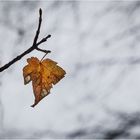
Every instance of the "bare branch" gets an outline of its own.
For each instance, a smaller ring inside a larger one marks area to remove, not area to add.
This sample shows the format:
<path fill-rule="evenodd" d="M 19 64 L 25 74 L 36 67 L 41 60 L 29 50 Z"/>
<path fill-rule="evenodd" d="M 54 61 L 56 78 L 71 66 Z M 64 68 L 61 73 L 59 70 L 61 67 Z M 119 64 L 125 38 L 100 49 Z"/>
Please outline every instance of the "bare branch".
<path fill-rule="evenodd" d="M 47 41 L 47 39 L 51 37 L 51 35 L 47 35 L 47 36 L 39 41 L 36 45 L 38 46 L 46 41 Z"/>
<path fill-rule="evenodd" d="M 35 37 L 33 43 L 33 47 L 37 42 L 40 31 L 42 20 L 42 9 L 40 7 L 39 12 L 39 18 L 38 29 L 37 29 Z"/>
<path fill-rule="evenodd" d="M 46 54 L 51 53 L 51 52 L 52 51 L 48 50 L 41 49 L 37 47 L 36 50 L 46 53 Z"/>
<path fill-rule="evenodd" d="M 39 45 L 47 41 L 47 39 L 51 37 L 51 35 L 47 35 L 46 37 L 42 39 L 37 43 L 38 38 L 40 31 L 42 20 L 42 11 L 40 7 L 39 12 L 39 22 L 35 37 L 34 38 L 33 45 L 28 49 L 24 52 L 16 57 L 12 60 L 6 64 L 4 66 L 0 67 L 0 72 L 4 71 L 6 69 L 19 60 L 24 56 L 28 54 L 34 50 L 36 49 L 37 50 L 43 52 L 47 54 L 51 52 L 52 51 L 46 50 L 45 50 L 38 48 Z"/>

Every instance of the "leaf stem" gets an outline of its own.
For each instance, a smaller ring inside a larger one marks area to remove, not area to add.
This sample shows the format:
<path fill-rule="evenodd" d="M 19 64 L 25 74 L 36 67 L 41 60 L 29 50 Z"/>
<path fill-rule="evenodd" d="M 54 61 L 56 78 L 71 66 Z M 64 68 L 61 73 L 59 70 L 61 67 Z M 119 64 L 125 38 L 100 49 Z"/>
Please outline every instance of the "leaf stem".
<path fill-rule="evenodd" d="M 47 53 L 42 57 L 41 62 L 42 62 L 45 57 L 47 54 Z"/>

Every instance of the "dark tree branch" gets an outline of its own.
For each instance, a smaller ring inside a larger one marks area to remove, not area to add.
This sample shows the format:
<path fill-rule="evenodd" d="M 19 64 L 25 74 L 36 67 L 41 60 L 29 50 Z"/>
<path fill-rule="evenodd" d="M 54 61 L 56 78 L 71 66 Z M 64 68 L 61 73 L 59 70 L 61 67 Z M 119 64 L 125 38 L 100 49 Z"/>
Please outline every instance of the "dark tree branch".
<path fill-rule="evenodd" d="M 37 29 L 35 37 L 33 43 L 33 47 L 37 42 L 40 31 L 42 20 L 42 11 L 40 7 L 39 12 L 39 18 L 38 29 Z"/>
<path fill-rule="evenodd" d="M 47 35 L 47 36 L 39 41 L 36 45 L 38 46 L 46 41 L 47 41 L 47 39 L 51 37 L 51 35 Z"/>
<path fill-rule="evenodd" d="M 37 47 L 36 50 L 43 52 L 47 54 L 51 52 L 52 51 L 41 49 Z"/>
<path fill-rule="evenodd" d="M 6 69 L 19 60 L 24 56 L 28 54 L 34 50 L 37 50 L 43 52 L 47 54 L 51 52 L 52 51 L 46 50 L 45 50 L 38 48 L 39 45 L 47 41 L 47 39 L 51 37 L 51 35 L 47 35 L 46 37 L 42 39 L 37 43 L 37 41 L 39 36 L 42 20 L 42 11 L 40 7 L 39 12 L 39 22 L 35 37 L 34 38 L 33 45 L 28 49 L 26 51 L 19 55 L 15 58 L 6 64 L 4 66 L 0 67 L 0 72 L 4 71 Z"/>

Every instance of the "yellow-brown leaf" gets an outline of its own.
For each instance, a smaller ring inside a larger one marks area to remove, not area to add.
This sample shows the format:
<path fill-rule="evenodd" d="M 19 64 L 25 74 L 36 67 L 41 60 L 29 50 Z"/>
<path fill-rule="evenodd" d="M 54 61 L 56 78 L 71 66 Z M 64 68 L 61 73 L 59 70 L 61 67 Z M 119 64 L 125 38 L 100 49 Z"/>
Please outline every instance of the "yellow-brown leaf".
<path fill-rule="evenodd" d="M 33 105 L 31 106 L 33 107 L 39 103 L 42 99 L 50 93 L 50 89 L 51 89 L 53 84 L 55 84 L 61 80 L 64 76 L 67 73 L 59 66 L 58 66 L 56 62 L 50 59 L 44 59 L 43 61 L 39 61 L 38 58 L 34 57 L 32 57 L 27 59 L 28 65 L 26 65 L 23 69 L 24 84 L 28 84 L 31 80 L 32 82 L 33 90 L 35 98 L 35 101 Z"/>

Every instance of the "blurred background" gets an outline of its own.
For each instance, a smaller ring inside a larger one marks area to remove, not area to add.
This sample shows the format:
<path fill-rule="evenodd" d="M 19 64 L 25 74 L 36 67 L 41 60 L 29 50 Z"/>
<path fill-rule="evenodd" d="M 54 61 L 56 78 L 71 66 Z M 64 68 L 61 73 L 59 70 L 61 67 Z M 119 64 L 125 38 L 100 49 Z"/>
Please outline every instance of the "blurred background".
<path fill-rule="evenodd" d="M 45 98 L 34 108 L 29 107 L 34 103 L 34 97 L 31 83 L 25 86 L 23 81 L 22 68 L 27 64 L 26 59 L 32 56 L 40 58 L 45 54 L 37 51 L 34 51 L 27 55 L 7 69 L 0 73 L 0 138 L 11 138 L 15 139 L 22 138 L 72 138 L 95 138 L 106 138 L 110 139 L 123 138 L 140 138 L 140 46 L 140 1 L 84 1 L 79 1 L 0 1 L 0 66 L 4 65 L 15 57 L 23 52 L 31 46 L 38 24 L 38 11 L 41 7 L 43 11 L 43 20 L 39 39 L 40 39 L 51 33 L 52 37 L 48 41 L 39 46 L 41 48 L 53 51 L 47 57 L 56 61 L 59 65 L 65 69 L 67 73 L 64 79 L 54 86 L 50 95 Z"/>

